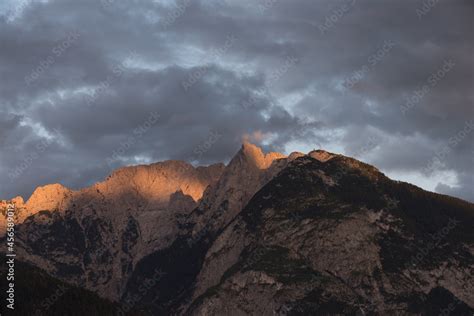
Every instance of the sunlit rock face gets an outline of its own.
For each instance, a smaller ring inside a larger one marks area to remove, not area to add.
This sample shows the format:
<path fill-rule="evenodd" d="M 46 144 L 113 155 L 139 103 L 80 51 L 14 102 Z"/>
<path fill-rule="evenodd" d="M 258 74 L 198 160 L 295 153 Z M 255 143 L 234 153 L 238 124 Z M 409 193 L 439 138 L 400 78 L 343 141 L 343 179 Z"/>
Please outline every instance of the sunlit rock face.
<path fill-rule="evenodd" d="M 313 151 L 310 151 L 312 152 L 308 153 L 309 156 L 322 162 L 325 162 L 331 159 L 337 155 L 335 155 L 330 153 L 323 150 L 317 150 Z"/>
<path fill-rule="evenodd" d="M 10 203 L 15 205 L 15 224 L 20 224 L 28 217 L 37 213 L 42 210 L 63 210 L 69 206 L 69 201 L 72 196 L 72 191 L 59 184 L 50 184 L 36 189 L 26 203 L 24 201 L 22 197 L 16 197 L 10 201 L 4 200 L 0 201 L 0 207 L 2 214 Z M 0 218 L 0 234 L 4 236 L 5 230 L 6 218 L 2 215 Z"/>
<path fill-rule="evenodd" d="M 150 165 L 127 167 L 115 171 L 105 180 L 90 187 L 75 191 L 70 190 L 59 184 L 48 185 L 37 188 L 25 204 L 21 198 L 15 198 L 18 248 L 18 254 L 26 260 L 67 281 L 105 294 L 104 296 L 115 300 L 119 297 L 122 287 L 137 261 L 149 253 L 170 245 L 180 232 L 178 218 L 187 214 L 196 207 L 206 188 L 217 181 L 224 168 L 224 164 L 217 164 L 206 167 L 195 167 L 183 161 L 167 161 Z M 2 216 L 0 223 L 4 234 L 6 218 Z M 2 209 L 6 209 L 7 201 L 2 201 Z"/>
<path fill-rule="evenodd" d="M 38 187 L 33 193 L 26 203 L 26 208 L 33 214 L 39 211 L 44 210 L 63 210 L 69 206 L 69 202 L 73 195 L 73 191 L 72 191 L 65 187 L 60 184 L 50 184 L 42 187 Z"/>

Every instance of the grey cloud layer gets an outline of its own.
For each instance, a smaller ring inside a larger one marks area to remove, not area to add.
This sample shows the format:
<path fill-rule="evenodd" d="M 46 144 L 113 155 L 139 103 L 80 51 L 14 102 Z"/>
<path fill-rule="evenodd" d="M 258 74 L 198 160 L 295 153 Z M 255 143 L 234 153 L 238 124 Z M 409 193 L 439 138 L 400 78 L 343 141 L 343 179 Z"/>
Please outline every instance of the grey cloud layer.
<path fill-rule="evenodd" d="M 474 116 L 472 37 L 474 6 L 471 1 L 441 1 L 420 16 L 423 1 L 204 1 L 157 2 L 153 1 L 84 1 L 60 0 L 39 4 L 31 3 L 14 21 L 6 14 L 0 18 L 0 100 L 2 115 L 0 119 L 1 175 L 5 180 L 0 188 L 0 196 L 29 195 L 36 185 L 59 181 L 73 187 L 80 187 L 103 178 L 111 169 L 122 165 L 168 159 L 182 159 L 205 163 L 226 160 L 234 153 L 242 139 L 248 135 L 270 149 L 283 150 L 293 141 L 299 140 L 312 146 L 336 145 L 348 154 L 358 155 L 388 172 L 412 172 L 423 178 L 446 170 L 457 175 L 457 185 L 440 181 L 431 185 L 438 191 L 473 200 L 473 130 L 451 147 L 450 142 Z M 435 75 L 447 60 L 455 64 L 441 76 Z M 28 166 L 16 177 L 9 177 L 9 173 L 22 164 Z M 425 168 L 437 154 L 441 159 L 435 168 Z M 159 113 L 159 118 L 146 128 L 150 114 Z M 298 61 L 282 68 L 291 57 Z M 440 156 L 439 152 L 447 146 L 450 152 Z M 40 143 L 46 144 L 44 151 L 37 148 Z M 183 82 L 193 82 L 184 90 Z M 373 139 L 373 145 L 367 146 L 367 139 Z M 236 39 L 229 45 L 229 37 Z"/>

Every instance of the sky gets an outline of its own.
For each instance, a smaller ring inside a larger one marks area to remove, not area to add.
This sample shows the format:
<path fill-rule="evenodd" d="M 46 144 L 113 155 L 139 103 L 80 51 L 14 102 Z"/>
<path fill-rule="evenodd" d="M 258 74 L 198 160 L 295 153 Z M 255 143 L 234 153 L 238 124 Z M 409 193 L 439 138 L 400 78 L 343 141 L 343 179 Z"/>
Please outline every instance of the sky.
<path fill-rule="evenodd" d="M 85 187 L 103 179 L 117 167 L 173 159 L 187 160 L 197 165 L 229 161 L 245 139 L 260 145 L 265 149 L 287 153 L 294 151 L 306 152 L 319 148 L 353 157 L 374 165 L 391 178 L 412 183 L 428 190 L 459 197 L 474 202 L 474 57 L 474 2 L 466 0 L 290 0 L 221 0 L 141 1 L 97 0 L 9 0 L 0 2 L 0 198 L 7 199 L 21 194 L 26 200 L 37 186 L 58 182 L 73 189 Z"/>

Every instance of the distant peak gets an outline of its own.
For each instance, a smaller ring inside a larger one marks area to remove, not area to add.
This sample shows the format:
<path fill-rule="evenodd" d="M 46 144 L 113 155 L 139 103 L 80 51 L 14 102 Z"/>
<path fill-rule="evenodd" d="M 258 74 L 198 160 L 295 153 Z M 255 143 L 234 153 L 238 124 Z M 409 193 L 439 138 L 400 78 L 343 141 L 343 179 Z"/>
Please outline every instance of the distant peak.
<path fill-rule="evenodd" d="M 64 198 L 72 193 L 72 191 L 59 183 L 50 184 L 36 188 L 36 189 L 28 200 L 26 204 L 30 207 L 34 209 L 45 209 L 56 208 L 64 199 Z"/>
<path fill-rule="evenodd" d="M 322 162 L 325 162 L 337 156 L 336 154 L 333 154 L 323 150 L 318 149 L 320 150 L 314 150 L 308 153 L 309 156 L 313 158 Z"/>
<path fill-rule="evenodd" d="M 57 183 L 53 183 L 55 184 L 49 184 L 36 188 L 32 195 L 32 196 L 44 193 L 48 193 L 65 192 L 70 192 L 71 190 L 61 184 Z"/>
<path fill-rule="evenodd" d="M 249 156 L 264 156 L 264 154 L 261 148 L 249 142 L 243 142 L 241 149 L 243 153 L 244 153 Z"/>
<path fill-rule="evenodd" d="M 244 142 L 241 149 L 240 153 L 250 162 L 260 169 L 267 169 L 271 165 L 274 160 L 282 158 L 286 158 L 286 156 L 280 153 L 274 152 L 264 153 L 261 148 L 253 144 L 248 142 Z"/>

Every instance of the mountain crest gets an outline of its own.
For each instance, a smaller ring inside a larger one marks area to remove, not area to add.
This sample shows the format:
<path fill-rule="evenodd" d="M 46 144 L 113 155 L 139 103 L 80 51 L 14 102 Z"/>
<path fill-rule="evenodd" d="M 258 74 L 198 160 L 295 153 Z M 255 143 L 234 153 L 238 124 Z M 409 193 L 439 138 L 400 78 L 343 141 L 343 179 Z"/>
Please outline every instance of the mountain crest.
<path fill-rule="evenodd" d="M 323 150 L 314 150 L 310 152 L 309 151 L 308 155 L 313 158 L 321 162 L 325 162 L 337 156 L 336 154 L 333 154 Z"/>
<path fill-rule="evenodd" d="M 286 156 L 280 153 L 275 152 L 263 153 L 262 149 L 255 145 L 248 142 L 244 142 L 241 149 L 237 155 L 244 158 L 259 169 L 266 169 L 270 167 L 273 162 L 277 159 L 286 158 Z"/>
<path fill-rule="evenodd" d="M 43 186 L 37 188 L 33 193 L 26 203 L 26 207 L 32 212 L 44 210 L 52 210 L 60 208 L 68 198 L 70 198 L 73 192 L 73 191 L 58 183 L 50 184 Z"/>

